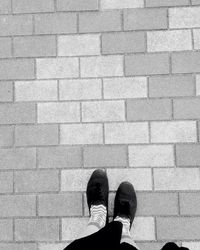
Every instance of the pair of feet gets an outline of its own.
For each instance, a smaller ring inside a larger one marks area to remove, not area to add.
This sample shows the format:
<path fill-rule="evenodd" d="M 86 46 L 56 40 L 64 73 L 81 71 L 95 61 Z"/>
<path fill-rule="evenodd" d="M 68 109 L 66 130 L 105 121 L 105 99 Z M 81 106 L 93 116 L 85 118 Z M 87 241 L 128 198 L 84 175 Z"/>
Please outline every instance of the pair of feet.
<path fill-rule="evenodd" d="M 114 220 L 118 220 L 118 218 L 124 219 L 129 221 L 130 223 L 130 229 L 132 225 L 135 215 L 137 207 L 137 201 L 136 194 L 134 188 L 132 184 L 128 182 L 122 182 L 118 188 L 117 192 L 116 193 L 114 205 Z M 109 188 L 108 179 L 106 173 L 102 170 L 95 170 L 91 176 L 87 186 L 87 201 L 90 212 L 91 214 L 91 208 L 95 207 L 96 206 L 104 206 L 106 209 L 107 213 L 107 218 L 106 222 L 108 223 L 108 204 Z"/>

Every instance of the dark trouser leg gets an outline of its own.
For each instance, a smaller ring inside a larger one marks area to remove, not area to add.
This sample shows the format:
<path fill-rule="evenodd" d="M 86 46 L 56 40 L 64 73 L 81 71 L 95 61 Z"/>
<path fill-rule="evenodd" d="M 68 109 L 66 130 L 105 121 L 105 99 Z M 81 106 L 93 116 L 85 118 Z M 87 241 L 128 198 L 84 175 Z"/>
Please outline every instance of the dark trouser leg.
<path fill-rule="evenodd" d="M 112 222 L 108 224 L 108 225 L 97 232 L 89 236 L 76 240 L 69 245 L 63 250 L 81 250 L 85 249 L 90 250 L 105 250 L 109 249 L 122 250 L 137 250 L 137 249 L 130 245 L 126 243 L 123 243 L 120 245 L 122 230 L 122 224 L 119 222 Z"/>

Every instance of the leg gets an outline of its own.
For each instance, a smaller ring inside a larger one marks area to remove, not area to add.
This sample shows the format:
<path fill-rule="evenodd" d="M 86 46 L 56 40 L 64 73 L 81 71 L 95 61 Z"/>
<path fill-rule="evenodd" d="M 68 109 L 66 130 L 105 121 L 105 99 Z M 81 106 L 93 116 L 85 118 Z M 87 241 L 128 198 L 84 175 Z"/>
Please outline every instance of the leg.
<path fill-rule="evenodd" d="M 92 206 L 90 210 L 90 214 L 91 214 L 86 230 L 80 236 L 80 238 L 85 237 L 94 233 L 95 233 L 105 226 L 106 222 L 107 213 L 106 208 L 104 205 L 100 205 L 96 206 Z"/>
<path fill-rule="evenodd" d="M 122 223 L 123 226 L 122 231 L 121 243 L 125 243 L 130 245 L 135 248 L 138 249 L 138 248 L 130 232 L 131 227 L 134 219 L 137 207 L 137 199 L 136 194 L 134 188 L 132 184 L 128 182 L 124 182 L 122 183 L 121 183 L 117 191 L 115 199 L 114 210 L 114 221 L 118 221 Z"/>
<path fill-rule="evenodd" d="M 126 243 L 134 247 L 139 250 L 138 246 L 137 245 L 134 240 L 133 235 L 131 235 L 130 230 L 130 219 L 117 216 L 114 220 L 114 221 L 118 221 L 122 223 L 123 227 L 122 231 L 121 244 L 124 243 Z"/>
<path fill-rule="evenodd" d="M 79 236 L 82 238 L 97 232 L 105 226 L 107 221 L 108 201 L 108 191 L 109 193 L 108 180 L 106 174 L 103 170 L 95 170 L 91 176 L 87 186 L 87 200 L 89 211 L 90 216 L 88 224 L 86 230 Z"/>
<path fill-rule="evenodd" d="M 122 224 L 118 222 L 111 222 L 97 232 L 90 235 L 86 237 L 81 238 L 72 242 L 69 246 L 68 246 L 63 250 L 84 250 L 82 249 L 92 250 L 113 249 L 118 250 L 120 246 L 121 235 L 122 231 Z"/>

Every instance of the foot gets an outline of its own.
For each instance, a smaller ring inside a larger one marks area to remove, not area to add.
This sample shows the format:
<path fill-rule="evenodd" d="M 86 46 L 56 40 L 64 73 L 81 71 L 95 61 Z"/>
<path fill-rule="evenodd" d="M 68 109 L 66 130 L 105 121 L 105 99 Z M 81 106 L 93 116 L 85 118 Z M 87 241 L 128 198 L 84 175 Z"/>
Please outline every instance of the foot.
<path fill-rule="evenodd" d="M 132 184 L 128 182 L 125 182 L 121 183 L 116 193 L 116 195 L 114 205 L 114 219 L 117 217 L 125 218 L 130 220 L 130 228 L 131 228 L 135 215 L 137 207 L 137 199 L 136 194 L 134 188 Z"/>
<path fill-rule="evenodd" d="M 109 192 L 108 179 L 106 174 L 104 170 L 99 169 L 94 171 L 89 180 L 87 187 L 87 201 L 89 209 L 90 211 L 91 207 L 91 206 L 104 205 L 108 211 L 108 194 Z"/>

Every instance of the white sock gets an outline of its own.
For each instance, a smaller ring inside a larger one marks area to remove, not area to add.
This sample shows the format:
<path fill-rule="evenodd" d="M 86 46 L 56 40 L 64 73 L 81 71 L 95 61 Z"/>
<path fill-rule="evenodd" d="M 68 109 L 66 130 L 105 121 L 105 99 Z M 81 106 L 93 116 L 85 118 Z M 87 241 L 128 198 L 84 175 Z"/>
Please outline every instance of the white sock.
<path fill-rule="evenodd" d="M 123 224 L 122 233 L 122 237 L 125 237 L 132 238 L 130 231 L 130 219 L 126 218 L 124 218 L 117 216 L 114 220 L 114 221 L 118 221 L 122 223 Z"/>
<path fill-rule="evenodd" d="M 103 228 L 106 224 L 107 210 L 105 206 L 103 205 L 92 205 L 90 209 L 90 214 L 91 214 L 88 225 L 94 225 L 98 227 L 99 229 Z"/>

